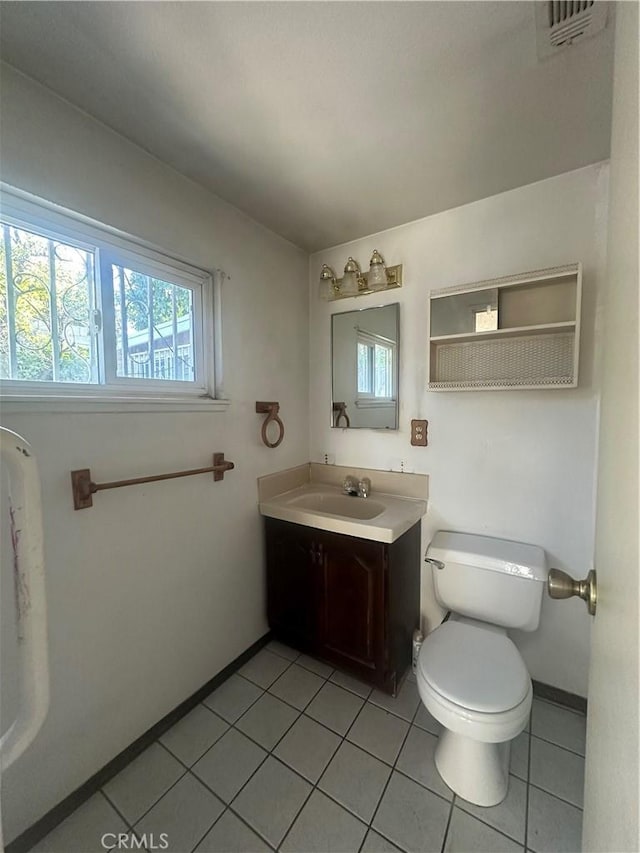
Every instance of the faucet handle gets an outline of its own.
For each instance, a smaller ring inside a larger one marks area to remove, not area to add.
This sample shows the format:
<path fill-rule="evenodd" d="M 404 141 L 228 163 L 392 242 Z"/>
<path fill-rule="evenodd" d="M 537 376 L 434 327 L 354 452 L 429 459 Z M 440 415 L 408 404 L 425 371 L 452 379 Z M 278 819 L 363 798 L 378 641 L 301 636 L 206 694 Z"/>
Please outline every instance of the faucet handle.
<path fill-rule="evenodd" d="M 366 498 L 371 491 L 371 481 L 368 477 L 364 477 L 358 483 L 358 493 L 361 497 Z"/>
<path fill-rule="evenodd" d="M 343 489 L 346 493 L 351 494 L 357 494 L 358 492 L 359 486 L 358 482 L 354 476 L 349 475 L 344 478 L 343 484 Z"/>

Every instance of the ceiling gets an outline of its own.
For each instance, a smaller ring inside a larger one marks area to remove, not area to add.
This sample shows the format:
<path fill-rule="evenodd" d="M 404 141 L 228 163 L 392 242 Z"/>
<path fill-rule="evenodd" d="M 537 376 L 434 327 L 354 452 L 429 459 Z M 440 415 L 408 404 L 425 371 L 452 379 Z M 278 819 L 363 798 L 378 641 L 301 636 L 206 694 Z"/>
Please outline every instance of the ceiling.
<path fill-rule="evenodd" d="M 0 3 L 2 58 L 297 245 L 312 252 L 607 158 L 609 154 L 612 60 L 612 28 L 541 63 L 536 56 L 533 2 L 176 2 L 5 2 Z"/>

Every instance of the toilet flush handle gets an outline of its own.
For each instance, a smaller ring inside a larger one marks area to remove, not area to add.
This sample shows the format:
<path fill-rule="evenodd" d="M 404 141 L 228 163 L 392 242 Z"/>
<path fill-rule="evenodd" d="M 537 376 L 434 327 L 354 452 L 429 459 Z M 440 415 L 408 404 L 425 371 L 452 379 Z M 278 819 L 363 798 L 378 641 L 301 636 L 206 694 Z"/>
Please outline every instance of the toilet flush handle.
<path fill-rule="evenodd" d="M 443 570 L 445 568 L 445 564 L 443 562 L 431 557 L 425 556 L 424 561 L 439 570 Z"/>

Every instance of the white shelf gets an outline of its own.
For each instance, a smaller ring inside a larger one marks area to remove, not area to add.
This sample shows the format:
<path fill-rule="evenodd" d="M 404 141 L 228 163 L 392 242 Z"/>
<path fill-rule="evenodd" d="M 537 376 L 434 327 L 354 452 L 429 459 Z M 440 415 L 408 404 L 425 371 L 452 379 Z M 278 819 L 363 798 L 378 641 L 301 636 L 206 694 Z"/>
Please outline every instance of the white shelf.
<path fill-rule="evenodd" d="M 449 335 L 432 336 L 430 339 L 431 343 L 439 343 L 471 341 L 482 339 L 497 339 L 511 337 L 521 337 L 524 335 L 529 335 L 548 334 L 558 332 L 569 332 L 574 330 L 576 326 L 576 321 L 566 322 L 550 323 L 499 329 L 489 331 L 464 333 Z"/>
<path fill-rule="evenodd" d="M 581 264 L 563 266 L 434 291 L 430 295 L 429 328 L 439 332 L 429 337 L 428 389 L 436 391 L 471 390 L 518 390 L 548 388 L 572 388 L 577 386 L 580 328 Z M 470 330 L 485 305 L 497 316 L 498 329 L 483 331 Z"/>

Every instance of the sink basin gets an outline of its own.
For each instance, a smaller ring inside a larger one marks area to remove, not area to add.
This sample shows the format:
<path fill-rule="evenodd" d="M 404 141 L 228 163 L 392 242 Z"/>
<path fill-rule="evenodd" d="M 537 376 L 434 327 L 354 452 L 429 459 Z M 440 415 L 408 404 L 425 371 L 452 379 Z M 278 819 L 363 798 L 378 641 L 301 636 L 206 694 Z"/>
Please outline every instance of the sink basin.
<path fill-rule="evenodd" d="M 378 492 L 371 498 L 354 497 L 347 495 L 335 486 L 319 483 L 309 483 L 259 502 L 261 515 L 322 530 L 375 541 L 393 543 L 425 514 L 427 507 L 426 501 Z"/>
<path fill-rule="evenodd" d="M 353 519 L 372 519 L 380 515 L 385 511 L 386 507 L 382 504 L 373 500 L 343 495 L 320 493 L 311 493 L 291 500 L 289 505 L 305 509 Z"/>

